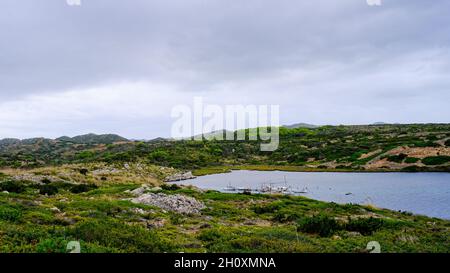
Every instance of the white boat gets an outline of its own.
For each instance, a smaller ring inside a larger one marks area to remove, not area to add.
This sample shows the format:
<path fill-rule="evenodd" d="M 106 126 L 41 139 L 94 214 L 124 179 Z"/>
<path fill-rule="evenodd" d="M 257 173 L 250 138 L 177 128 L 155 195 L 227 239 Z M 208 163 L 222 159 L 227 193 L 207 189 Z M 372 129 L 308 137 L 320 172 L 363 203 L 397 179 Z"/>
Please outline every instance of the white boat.
<path fill-rule="evenodd" d="M 300 193 L 305 194 L 309 192 L 308 188 L 306 187 L 300 190 L 298 189 L 294 189 L 293 192 L 296 193 Z"/>
<path fill-rule="evenodd" d="M 236 187 L 235 187 L 230 184 L 222 190 L 227 191 L 236 191 L 237 190 Z"/>

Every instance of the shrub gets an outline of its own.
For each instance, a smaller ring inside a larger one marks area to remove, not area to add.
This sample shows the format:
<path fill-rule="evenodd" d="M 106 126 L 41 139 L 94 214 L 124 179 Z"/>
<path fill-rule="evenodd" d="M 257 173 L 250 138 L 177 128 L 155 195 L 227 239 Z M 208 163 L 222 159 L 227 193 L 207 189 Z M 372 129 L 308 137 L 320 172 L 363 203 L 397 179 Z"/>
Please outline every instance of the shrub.
<path fill-rule="evenodd" d="M 89 171 L 87 169 L 83 168 L 79 170 L 80 174 L 85 175 L 86 176 Z"/>
<path fill-rule="evenodd" d="M 281 204 L 278 202 L 274 202 L 266 205 L 261 205 L 255 206 L 251 209 L 257 214 L 260 214 L 271 213 L 275 212 L 281 208 Z"/>
<path fill-rule="evenodd" d="M 172 191 L 179 190 L 181 187 L 176 184 L 164 184 L 160 187 L 164 190 Z"/>
<path fill-rule="evenodd" d="M 149 160 L 156 162 L 162 162 L 166 161 L 170 159 L 170 154 L 165 151 L 155 151 L 148 155 Z"/>
<path fill-rule="evenodd" d="M 67 190 L 69 190 L 72 186 L 73 188 L 73 184 L 61 181 L 56 181 L 58 182 L 53 182 L 50 184 L 56 187 L 60 190 L 62 189 Z"/>
<path fill-rule="evenodd" d="M 206 241 L 208 242 L 215 241 L 219 240 L 223 236 L 218 230 L 214 229 L 206 229 L 208 230 L 204 230 L 199 234 L 198 239 L 202 241 Z"/>
<path fill-rule="evenodd" d="M 179 214 L 174 213 L 169 216 L 170 220 L 173 225 L 179 225 L 184 222 L 184 218 Z"/>
<path fill-rule="evenodd" d="M 446 139 L 445 146 L 450 147 L 450 139 L 448 139 L 447 141 Z"/>
<path fill-rule="evenodd" d="M 315 216 L 307 218 L 304 218 L 298 221 L 297 228 L 298 231 L 304 232 L 312 234 L 317 234 L 323 237 L 328 237 L 332 235 L 341 228 L 334 218 L 324 215 L 318 215 L 320 216 Z"/>
<path fill-rule="evenodd" d="M 36 246 L 36 252 L 39 253 L 67 253 L 66 249 L 68 241 L 63 238 L 54 238 L 50 239 L 45 239 L 39 242 Z"/>
<path fill-rule="evenodd" d="M 382 219 L 380 219 L 371 217 L 369 218 L 363 218 L 352 220 L 351 220 L 346 224 L 345 229 L 349 231 L 353 231 L 358 232 L 364 235 L 370 235 L 374 232 L 378 230 L 383 226 L 384 222 Z"/>
<path fill-rule="evenodd" d="M 408 155 L 402 153 L 398 155 L 392 155 L 387 157 L 387 160 L 393 162 L 399 163 L 403 162 L 403 161 L 407 156 Z"/>
<path fill-rule="evenodd" d="M 54 195 L 58 193 L 58 189 L 55 185 L 47 184 L 40 187 L 39 193 L 43 195 Z"/>
<path fill-rule="evenodd" d="M 418 172 L 422 171 L 422 168 L 414 165 L 413 166 L 409 166 L 402 168 L 402 171 L 409 172 Z"/>
<path fill-rule="evenodd" d="M 287 209 L 283 209 L 277 212 L 276 212 L 273 218 L 274 221 L 277 221 L 281 223 L 290 222 L 300 219 L 298 218 L 300 217 L 298 213 Z"/>
<path fill-rule="evenodd" d="M 50 179 L 46 178 L 44 178 L 40 181 L 45 184 L 50 184 L 51 183 Z"/>
<path fill-rule="evenodd" d="M 450 156 L 433 156 L 431 157 L 427 157 L 423 159 L 422 158 L 422 163 L 424 163 L 426 165 L 441 165 L 446 163 L 450 161 Z"/>
<path fill-rule="evenodd" d="M 120 249 L 126 252 L 132 252 L 137 253 L 141 252 L 149 253 L 167 251 L 173 251 L 173 246 L 165 242 L 164 245 L 154 232 L 145 229 L 137 226 L 132 226 L 112 220 L 87 220 L 89 221 L 78 222 L 67 234 L 79 240 L 104 246 Z"/>
<path fill-rule="evenodd" d="M 80 160 L 89 159 L 95 156 L 95 153 L 91 151 L 84 151 L 80 152 L 80 153 L 76 155 L 77 159 L 82 159 Z"/>
<path fill-rule="evenodd" d="M 0 183 L 0 191 L 7 191 L 11 193 L 21 193 L 25 191 L 26 187 L 24 186 L 24 182 L 20 181 L 8 181 Z"/>
<path fill-rule="evenodd" d="M 17 209 L 10 207 L 0 207 L 0 220 L 15 222 L 15 221 L 19 220 L 22 215 L 21 211 Z"/>
<path fill-rule="evenodd" d="M 75 194 L 86 192 L 99 188 L 94 184 L 80 184 L 78 185 L 74 185 L 71 189 L 70 187 L 70 192 L 74 193 Z"/>
<path fill-rule="evenodd" d="M 421 159 L 413 157 L 412 157 L 408 157 L 405 159 L 405 163 L 416 163 Z"/>

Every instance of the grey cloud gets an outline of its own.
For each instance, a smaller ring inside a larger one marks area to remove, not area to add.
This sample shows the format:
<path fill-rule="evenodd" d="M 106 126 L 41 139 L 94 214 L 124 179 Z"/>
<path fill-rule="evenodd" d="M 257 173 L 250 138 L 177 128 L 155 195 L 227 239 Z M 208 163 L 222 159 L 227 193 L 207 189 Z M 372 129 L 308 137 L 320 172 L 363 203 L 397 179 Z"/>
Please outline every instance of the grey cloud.
<path fill-rule="evenodd" d="M 385 0 L 382 7 L 369 7 L 364 0 L 317 0 L 313 1 L 273 0 L 252 0 L 240 1 L 216 0 L 83 0 L 80 7 L 69 7 L 64 0 L 43 1 L 27 0 L 3 0 L 0 15 L 0 104 L 26 95 L 56 92 L 122 82 L 144 81 L 174 85 L 180 90 L 193 93 L 204 92 L 213 96 L 218 89 L 230 86 L 229 94 L 260 94 L 262 100 L 278 101 L 288 109 L 292 109 L 292 100 L 277 100 L 277 92 L 284 92 L 294 99 L 312 101 L 328 101 L 332 95 L 339 94 L 336 110 L 348 103 L 363 103 L 376 108 L 390 100 L 410 99 L 416 102 L 417 97 L 426 96 L 435 100 L 450 99 L 447 91 L 450 83 L 446 76 L 450 70 L 450 26 L 448 16 L 450 2 L 445 0 Z M 391 104 L 386 104 L 383 113 L 393 111 Z M 294 111 L 286 118 L 297 122 Z M 450 112 L 442 112 L 441 116 L 448 119 Z M 316 120 L 328 120 L 325 115 Z M 382 120 L 382 116 L 372 119 Z"/>

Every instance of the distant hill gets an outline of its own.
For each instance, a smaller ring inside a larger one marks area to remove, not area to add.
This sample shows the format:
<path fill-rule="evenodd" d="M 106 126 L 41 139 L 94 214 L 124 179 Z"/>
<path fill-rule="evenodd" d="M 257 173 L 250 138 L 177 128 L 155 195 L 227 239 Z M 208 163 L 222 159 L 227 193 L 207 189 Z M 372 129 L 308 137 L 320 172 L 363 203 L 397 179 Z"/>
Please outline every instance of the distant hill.
<path fill-rule="evenodd" d="M 390 123 L 380 122 L 375 122 L 371 125 L 387 125 Z"/>
<path fill-rule="evenodd" d="M 383 125 L 379 126 L 363 125 L 317 126 L 303 123 L 287 126 L 280 135 L 279 149 L 274 152 L 266 153 L 260 150 L 260 141 L 245 140 L 241 141 L 173 141 L 161 138 L 148 141 L 131 141 L 117 135 L 99 135 L 91 134 L 73 137 L 64 136 L 57 139 L 34 138 L 25 140 L 11 139 L 0 140 L 0 167 L 31 167 L 69 163 L 90 162 L 98 161 L 111 163 L 116 162 L 144 161 L 153 164 L 186 170 L 212 166 L 229 165 L 255 164 L 280 166 L 284 165 L 301 166 L 307 168 L 348 170 L 393 171 L 450 171 L 450 124 L 441 124 Z M 222 130 L 203 135 L 207 136 L 215 136 L 226 133 Z"/>
<path fill-rule="evenodd" d="M 90 134 L 83 135 L 72 137 L 72 138 L 65 136 L 56 139 L 57 141 L 66 142 L 71 142 L 81 144 L 111 144 L 115 142 L 129 141 L 127 139 L 115 134 L 106 134 L 98 135 L 94 134 Z"/>
<path fill-rule="evenodd" d="M 150 140 L 145 140 L 144 142 L 154 143 L 155 142 L 163 142 L 173 140 L 169 138 L 167 138 L 157 137 L 159 138 L 155 138 Z"/>
<path fill-rule="evenodd" d="M 10 138 L 0 139 L 0 146 L 25 145 L 32 145 L 41 143 L 62 142 L 70 142 L 80 144 L 110 144 L 116 142 L 130 141 L 125 138 L 115 134 L 106 134 L 98 135 L 90 133 L 92 134 L 81 135 L 73 137 L 63 136 L 55 139 L 41 138 L 32 138 L 20 140 L 21 139 Z"/>
<path fill-rule="evenodd" d="M 318 128 L 319 126 L 311 124 L 303 123 L 295 123 L 297 124 L 287 125 L 282 126 L 289 129 L 302 128 L 307 128 L 309 129 Z"/>
<path fill-rule="evenodd" d="M 188 138 L 189 139 L 196 139 L 201 136 L 203 135 L 203 138 L 206 139 L 216 139 L 221 137 L 219 136 L 223 136 L 222 139 L 226 139 L 226 134 L 232 131 L 228 131 L 224 129 L 220 130 L 218 130 L 207 133 L 195 135 L 195 136 Z"/>
<path fill-rule="evenodd" d="M 4 138 L 6 139 L 1 139 L 0 142 L 0 147 L 3 146 L 16 145 L 21 143 L 21 140 L 20 139 L 10 138 Z"/>

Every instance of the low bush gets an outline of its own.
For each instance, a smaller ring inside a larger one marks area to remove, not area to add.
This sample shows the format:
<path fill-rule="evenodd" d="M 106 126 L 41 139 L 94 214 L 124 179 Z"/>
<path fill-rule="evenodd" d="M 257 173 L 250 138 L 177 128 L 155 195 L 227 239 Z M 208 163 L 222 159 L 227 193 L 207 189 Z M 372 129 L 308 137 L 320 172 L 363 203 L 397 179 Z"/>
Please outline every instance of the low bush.
<path fill-rule="evenodd" d="M 223 237 L 222 233 L 215 229 L 206 229 L 201 232 L 198 237 L 199 240 L 209 242 L 216 241 Z"/>
<path fill-rule="evenodd" d="M 11 207 L 0 207 L 0 220 L 14 222 L 20 219 L 22 215 L 21 211 L 18 209 Z"/>
<path fill-rule="evenodd" d="M 59 190 L 57 189 L 59 188 L 54 185 L 50 184 L 44 184 L 46 185 L 42 185 L 39 190 L 39 193 L 43 195 L 53 195 L 57 194 Z"/>
<path fill-rule="evenodd" d="M 99 188 L 94 184 L 80 184 L 78 185 L 74 185 L 74 186 L 70 188 L 70 192 L 77 194 L 90 191 Z"/>
<path fill-rule="evenodd" d="M 164 184 L 160 187 L 164 190 L 172 191 L 179 190 L 181 187 L 176 184 Z"/>
<path fill-rule="evenodd" d="M 430 157 L 427 157 L 423 159 L 422 158 L 422 163 L 424 163 L 426 165 L 440 165 L 444 164 L 448 162 L 450 162 L 450 156 L 434 156 Z"/>
<path fill-rule="evenodd" d="M 20 181 L 8 181 L 0 183 L 0 191 L 7 191 L 11 193 L 21 193 L 25 191 L 26 189 L 24 182 Z"/>
<path fill-rule="evenodd" d="M 39 253 L 66 253 L 67 251 L 66 249 L 68 241 L 66 239 L 62 238 L 53 238 L 49 239 L 44 239 L 39 242 L 36 246 L 36 252 Z"/>
<path fill-rule="evenodd" d="M 370 235 L 374 232 L 377 231 L 383 227 L 384 221 L 381 219 L 371 217 L 369 218 L 364 218 L 348 220 L 350 221 L 345 225 L 345 229 L 348 231 L 353 231 L 358 232 L 365 236 Z"/>
<path fill-rule="evenodd" d="M 112 220 L 90 220 L 86 221 L 80 222 L 70 230 L 69 229 L 68 235 L 86 242 L 99 244 L 111 248 L 120 249 L 126 252 L 139 253 L 150 253 L 168 251 L 173 251 L 173 246 L 165 242 L 164 245 L 154 232 L 145 229 L 137 226 L 132 226 Z"/>
<path fill-rule="evenodd" d="M 411 157 L 407 157 L 404 162 L 407 163 L 416 163 L 421 160 L 419 158 Z"/>
<path fill-rule="evenodd" d="M 414 166 L 409 166 L 402 168 L 402 171 L 409 172 L 418 172 L 422 171 L 422 168 L 418 166 L 412 165 Z"/>
<path fill-rule="evenodd" d="M 407 159 L 407 155 L 402 153 L 398 155 L 392 155 L 387 157 L 387 160 L 393 162 L 399 163 L 403 162 L 403 159 L 404 161 L 406 157 Z"/>
<path fill-rule="evenodd" d="M 88 173 L 89 172 L 88 169 L 83 168 L 79 170 L 79 173 L 86 176 Z"/>
<path fill-rule="evenodd" d="M 275 213 L 274 217 L 273 215 L 273 220 L 278 222 L 283 223 L 295 221 L 299 219 L 300 218 L 300 214 L 294 211 L 287 209 L 283 209 Z"/>
<path fill-rule="evenodd" d="M 274 202 L 267 204 L 259 205 L 252 207 L 252 210 L 257 214 L 273 213 L 280 209 L 281 207 L 281 203 L 279 202 Z"/>
<path fill-rule="evenodd" d="M 45 184 L 50 184 L 51 182 L 51 180 L 47 178 L 45 178 L 40 181 Z"/>
<path fill-rule="evenodd" d="M 328 237 L 332 235 L 341 228 L 335 219 L 326 215 L 319 215 L 311 217 L 300 219 L 297 224 L 297 230 L 303 232 L 313 234 L 317 234 L 323 237 Z"/>

